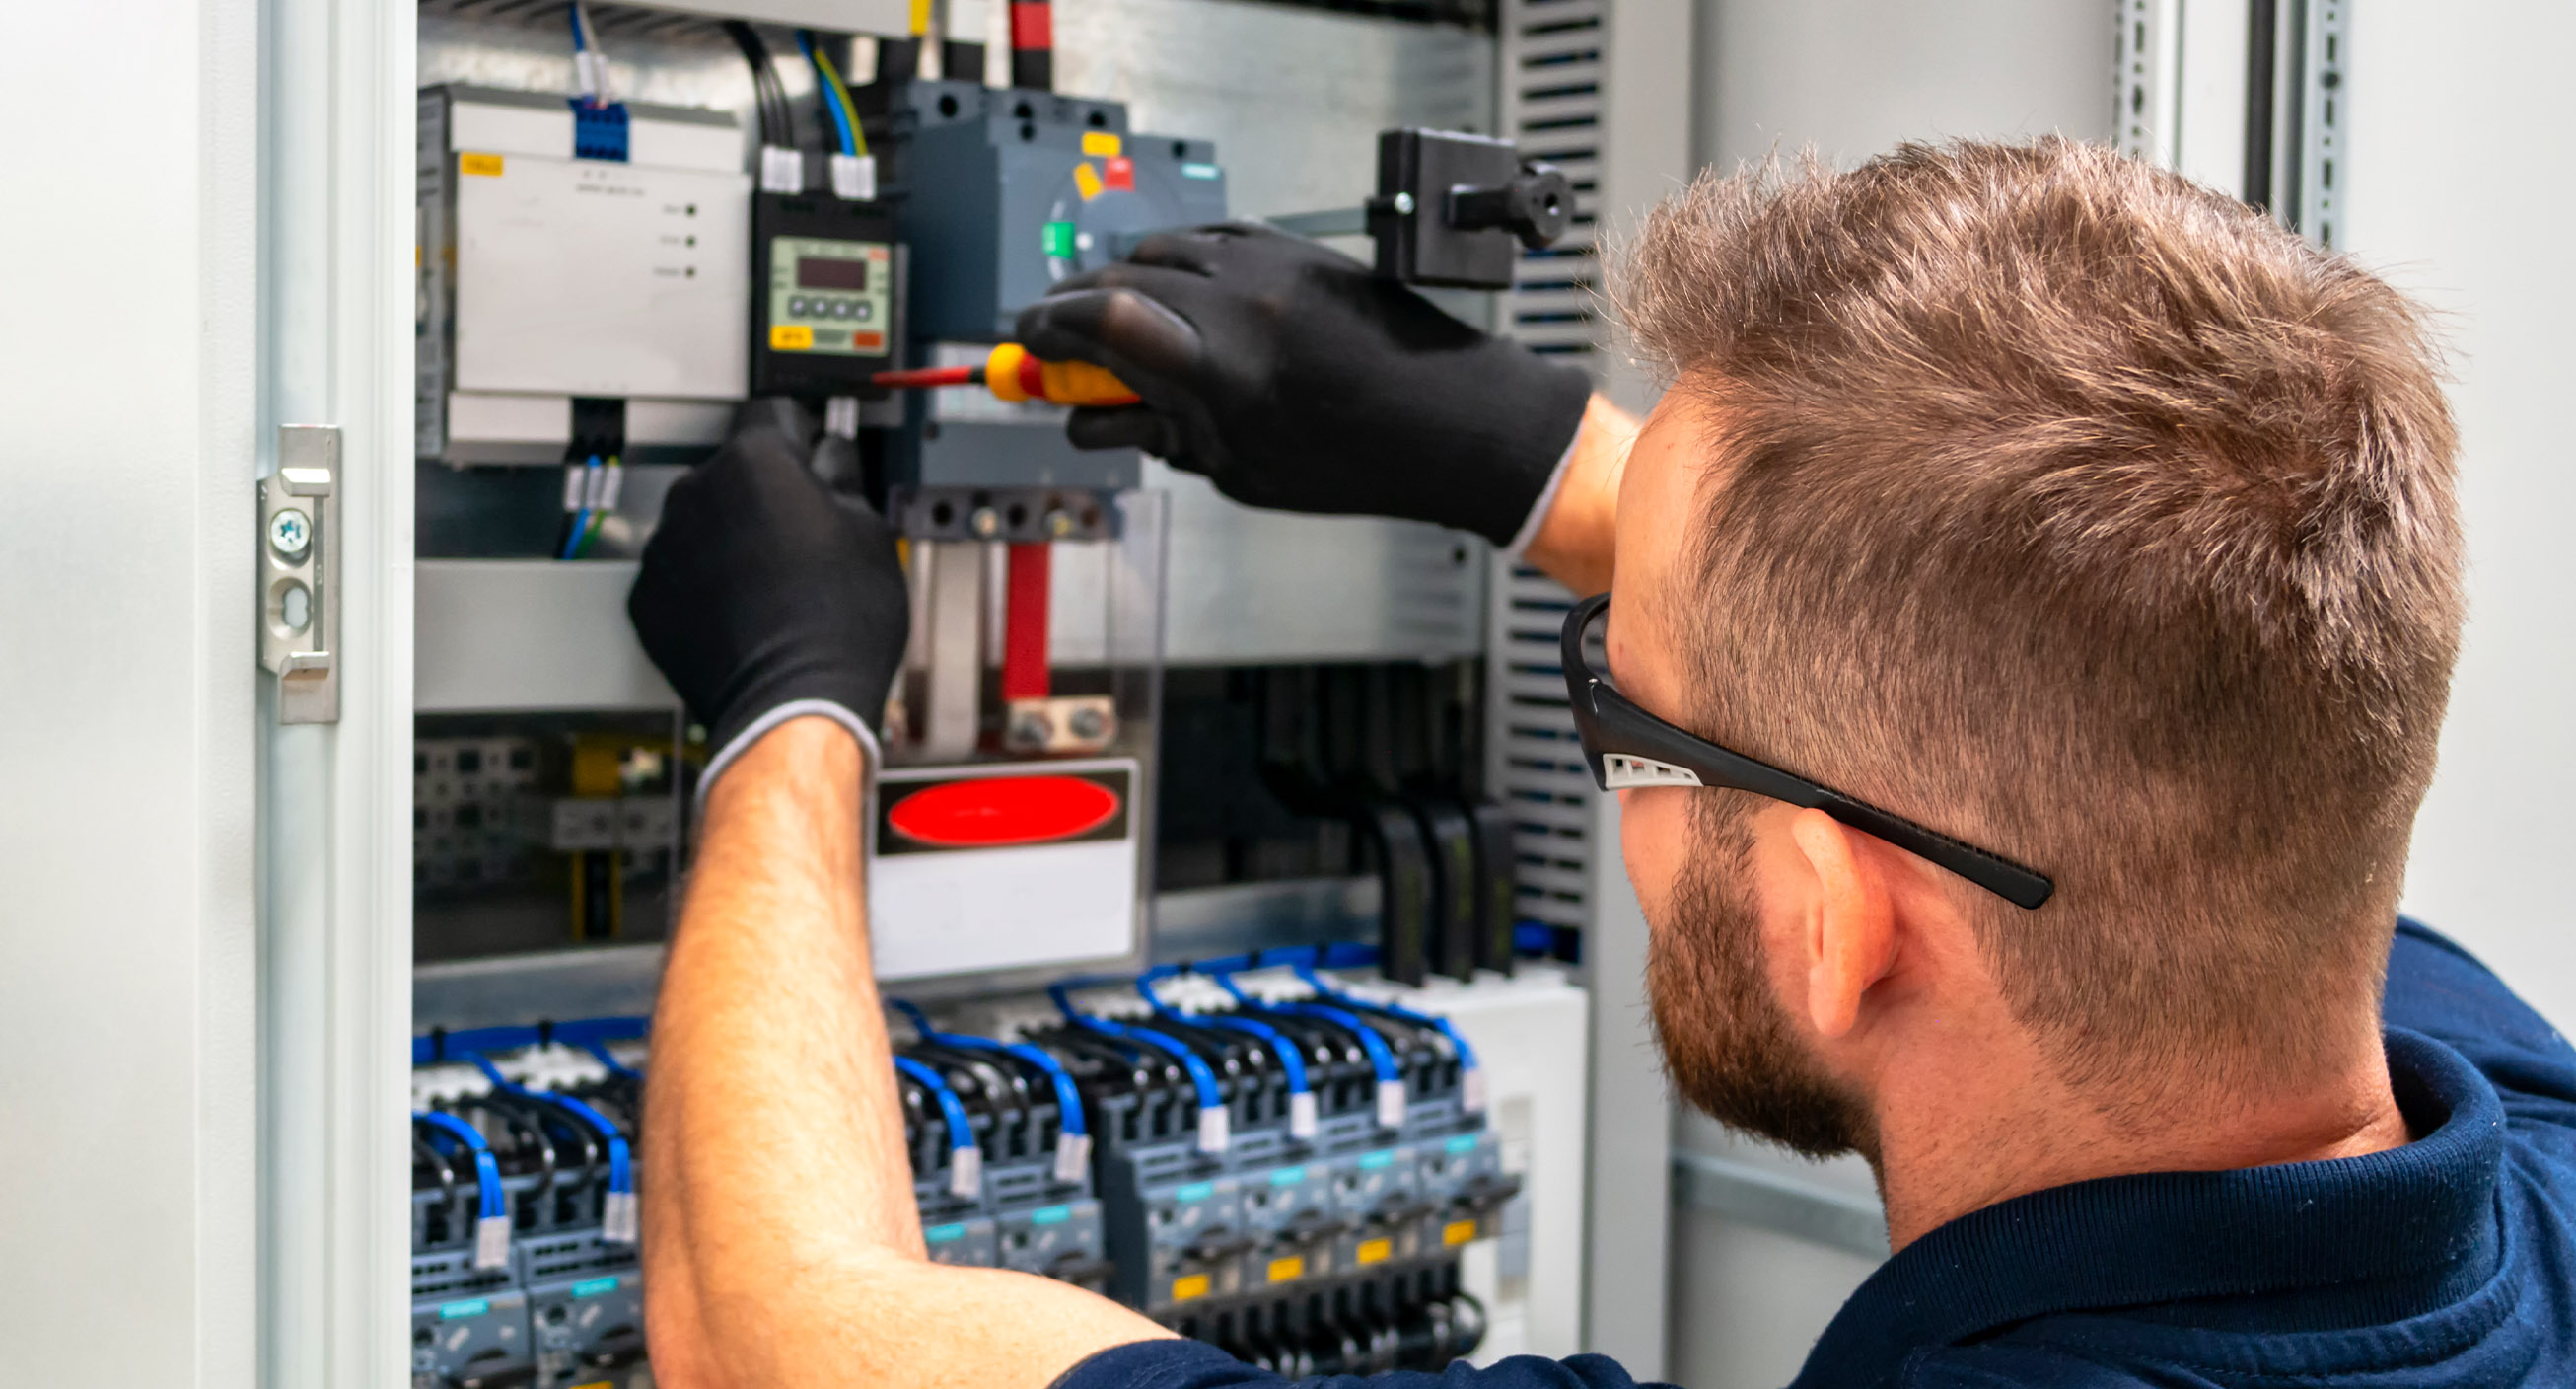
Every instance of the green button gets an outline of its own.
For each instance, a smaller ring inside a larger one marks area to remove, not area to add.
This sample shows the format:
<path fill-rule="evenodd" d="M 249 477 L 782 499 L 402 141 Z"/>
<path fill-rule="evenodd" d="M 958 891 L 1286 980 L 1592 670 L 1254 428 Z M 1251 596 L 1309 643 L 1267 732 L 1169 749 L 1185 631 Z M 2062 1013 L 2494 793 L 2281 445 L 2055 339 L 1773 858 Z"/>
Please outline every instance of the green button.
<path fill-rule="evenodd" d="M 1045 253 L 1049 258 L 1071 260 L 1077 257 L 1075 224 L 1068 221 L 1049 221 L 1042 226 L 1042 238 Z"/>

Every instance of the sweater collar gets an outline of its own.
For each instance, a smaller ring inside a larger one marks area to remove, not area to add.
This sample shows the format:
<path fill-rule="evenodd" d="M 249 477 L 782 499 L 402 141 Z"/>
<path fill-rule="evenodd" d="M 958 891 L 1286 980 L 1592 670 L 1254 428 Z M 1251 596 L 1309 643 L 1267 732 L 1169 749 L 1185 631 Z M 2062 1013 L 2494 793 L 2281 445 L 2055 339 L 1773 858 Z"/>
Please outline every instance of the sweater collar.
<path fill-rule="evenodd" d="M 2494 1089 L 2457 1052 L 2417 1033 L 2390 1028 L 2384 1038 L 2396 1099 L 2419 1138 L 2399 1148 L 2352 1158 L 2221 1171 L 2135 1174 L 2087 1181 L 2026 1194 L 1976 1211 L 1937 1228 L 1892 1257 L 1850 1298 L 1820 1338 L 1792 1389 L 1893 1381 L 1907 1355 L 2048 1314 L 2308 1290 L 2440 1274 L 2495 1239 L 2491 1217 L 2503 1147 L 2503 1111 Z"/>

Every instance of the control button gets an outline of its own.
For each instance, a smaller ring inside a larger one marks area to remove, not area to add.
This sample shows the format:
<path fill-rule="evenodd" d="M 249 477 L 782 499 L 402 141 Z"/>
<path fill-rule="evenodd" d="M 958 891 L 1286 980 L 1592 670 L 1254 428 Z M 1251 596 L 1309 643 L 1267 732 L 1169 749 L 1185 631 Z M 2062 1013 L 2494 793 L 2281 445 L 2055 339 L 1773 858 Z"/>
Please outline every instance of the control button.
<path fill-rule="evenodd" d="M 862 300 L 855 303 L 853 312 L 856 319 L 863 322 L 872 320 L 873 302 Z"/>
<path fill-rule="evenodd" d="M 809 301 L 801 296 L 791 296 L 787 306 L 788 313 L 793 316 L 806 316 L 809 312 Z"/>
<path fill-rule="evenodd" d="M 850 318 L 855 316 L 855 302 L 847 299 L 834 300 L 833 311 L 835 317 L 844 318 Z"/>

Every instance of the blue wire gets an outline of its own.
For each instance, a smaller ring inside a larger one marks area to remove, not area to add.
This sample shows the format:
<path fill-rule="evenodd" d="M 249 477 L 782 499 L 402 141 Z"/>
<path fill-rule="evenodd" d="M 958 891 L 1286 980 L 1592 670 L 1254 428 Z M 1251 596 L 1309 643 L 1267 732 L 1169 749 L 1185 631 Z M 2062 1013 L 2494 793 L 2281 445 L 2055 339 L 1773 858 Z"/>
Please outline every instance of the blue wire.
<path fill-rule="evenodd" d="M 822 103 L 831 119 L 842 155 L 856 155 L 856 146 L 849 120 L 840 107 L 830 81 L 824 74 L 814 46 L 812 31 L 800 28 L 796 35 L 799 48 L 813 70 L 814 78 Z"/>
<path fill-rule="evenodd" d="M 1078 1026 L 1106 1035 L 1147 1044 L 1170 1055 L 1181 1063 L 1192 1079 L 1203 1111 L 1224 1108 L 1222 1092 L 1213 1072 L 1196 1052 L 1172 1037 L 1152 1030 L 1113 1022 L 1080 1012 L 1069 1001 L 1065 990 L 1075 981 L 1060 981 L 1047 986 L 1048 995 L 1066 1018 Z"/>
<path fill-rule="evenodd" d="M 1136 990 L 1159 1016 L 1185 1023 L 1244 1033 L 1265 1040 L 1280 1061 L 1291 1094 L 1309 1094 L 1310 1086 L 1303 1056 L 1294 1042 L 1270 1026 L 1250 1018 L 1215 1015 L 1198 1016 L 1184 1015 L 1166 1005 L 1151 988 L 1152 980 L 1179 974 L 1179 967 L 1166 965 L 1150 969 L 1136 980 Z"/>
<path fill-rule="evenodd" d="M 971 1035 L 942 1032 L 932 1027 L 920 1009 L 906 1000 L 892 999 L 889 1003 L 909 1019 L 924 1042 L 972 1050 L 1004 1052 L 1035 1065 L 1050 1077 L 1060 1110 L 1060 1126 L 1063 1131 L 1080 1137 L 1087 1134 L 1079 1090 L 1070 1074 L 1058 1060 L 1040 1048 L 1024 1043 L 1007 1043 Z"/>
<path fill-rule="evenodd" d="M 574 51 L 578 53 L 586 50 L 587 45 L 580 18 L 579 7 L 574 3 L 567 3 L 567 18 L 571 28 Z"/>
<path fill-rule="evenodd" d="M 1392 1053 L 1381 1036 L 1356 1015 L 1345 1010 L 1317 1004 L 1296 1002 L 1269 1004 L 1252 999 L 1233 982 L 1231 970 L 1206 970 L 1228 993 L 1248 1008 L 1324 1018 L 1349 1030 L 1358 1038 L 1370 1059 L 1377 1078 L 1381 1082 L 1401 1081 L 1401 1071 Z"/>
<path fill-rule="evenodd" d="M 567 561 L 573 559 L 588 528 L 592 511 L 587 505 L 577 510 L 573 524 L 558 558 Z M 584 498 L 589 497 L 595 489 L 595 479 L 601 468 L 601 459 L 596 455 L 591 455 L 588 460 L 582 485 Z"/>
<path fill-rule="evenodd" d="M 1296 963 L 1293 968 L 1298 977 L 1315 989 L 1318 997 L 1357 1007 L 1372 1008 L 1403 1021 L 1436 1029 L 1451 1042 L 1463 1071 L 1478 1069 L 1479 1063 L 1471 1046 L 1447 1019 L 1421 1013 L 1393 1003 L 1376 1003 L 1355 999 L 1324 983 L 1316 974 L 1313 963 Z"/>
<path fill-rule="evenodd" d="M 934 1096 L 944 1115 L 952 1157 L 967 1149 L 977 1148 L 970 1119 L 959 1097 L 944 1079 L 929 1067 L 911 1058 L 898 1056 L 893 1059 L 896 1068 L 919 1083 Z"/>
<path fill-rule="evenodd" d="M 617 1078 L 641 1080 L 641 1074 L 617 1060 L 600 1040 L 583 1041 L 583 1046 Z"/>
<path fill-rule="evenodd" d="M 508 1211 L 496 1160 L 490 1145 L 480 1132 L 459 1117 L 439 1111 L 416 1111 L 412 1117 L 460 1141 L 472 1154 L 478 1187 L 479 1217 L 486 1219 L 507 1217 Z"/>
<path fill-rule="evenodd" d="M 554 1092 L 536 1092 L 507 1079 L 485 1055 L 477 1051 L 469 1058 L 496 1087 L 505 1093 L 542 1104 L 553 1104 L 577 1116 L 596 1131 L 607 1142 L 610 1161 L 609 1192 L 615 1196 L 634 1192 L 630 1146 L 614 1122 L 577 1097 Z"/>

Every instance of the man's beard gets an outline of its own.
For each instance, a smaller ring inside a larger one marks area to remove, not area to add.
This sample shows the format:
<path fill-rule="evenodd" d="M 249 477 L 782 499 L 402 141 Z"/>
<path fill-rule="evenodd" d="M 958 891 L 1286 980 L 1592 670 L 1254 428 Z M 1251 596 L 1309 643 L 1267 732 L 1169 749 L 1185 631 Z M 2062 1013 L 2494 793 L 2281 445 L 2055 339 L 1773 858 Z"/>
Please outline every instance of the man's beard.
<path fill-rule="evenodd" d="M 1694 845 L 1675 881 L 1668 920 L 1650 933 L 1647 979 L 1655 1028 L 1669 1078 L 1684 1099 L 1722 1123 L 1814 1158 L 1856 1151 L 1875 1160 L 1877 1134 L 1872 1110 L 1850 1087 L 1828 1074 L 1796 1034 L 1765 973 L 1765 953 L 1748 884 L 1752 840 L 1746 826 L 1746 798 L 1722 794 L 1695 796 L 1690 827 Z"/>

